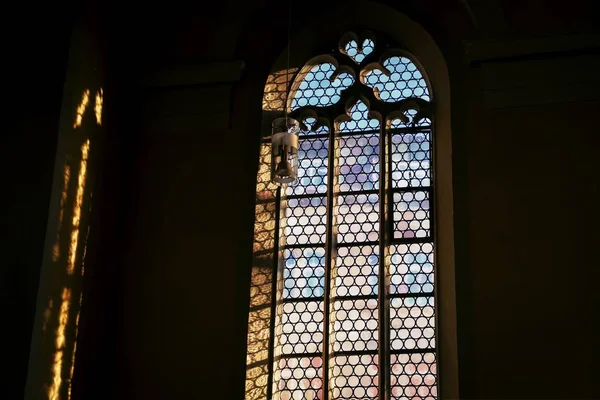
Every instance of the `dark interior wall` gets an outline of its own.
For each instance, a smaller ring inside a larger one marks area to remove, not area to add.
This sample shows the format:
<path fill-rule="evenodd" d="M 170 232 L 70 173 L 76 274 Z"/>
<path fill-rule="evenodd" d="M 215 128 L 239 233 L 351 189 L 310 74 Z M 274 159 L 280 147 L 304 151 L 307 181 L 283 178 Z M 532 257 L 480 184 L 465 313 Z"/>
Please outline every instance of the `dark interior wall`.
<path fill-rule="evenodd" d="M 208 398 L 210 393 L 220 393 L 219 398 L 238 399 L 242 397 L 245 329 L 253 211 L 252 197 L 260 120 L 260 90 L 265 74 L 285 43 L 279 37 L 285 12 L 273 11 L 267 5 L 222 3 L 217 10 L 194 9 L 155 11 L 133 25 L 127 16 L 114 17 L 113 66 L 119 70 L 118 107 L 113 106 L 114 130 L 124 137 L 114 141 L 121 169 L 110 168 L 120 183 L 112 187 L 112 205 L 122 218 L 103 239 L 116 245 L 113 282 L 105 276 L 107 292 L 115 299 L 113 316 L 96 337 L 113 341 L 99 349 L 115 352 L 113 363 L 97 364 L 88 344 L 87 374 L 96 383 L 83 397 L 171 399 Z M 599 375 L 597 336 L 593 323 L 599 296 L 592 286 L 599 272 L 594 252 L 599 197 L 594 155 L 598 145 L 595 113 L 598 108 L 597 48 L 539 55 L 544 44 L 523 42 L 532 32 L 512 21 L 518 13 L 504 2 L 492 1 L 502 12 L 494 17 L 483 12 L 482 1 L 470 1 L 481 37 L 511 37 L 499 45 L 477 39 L 469 46 L 462 41 L 475 39 L 463 24 L 465 9 L 458 0 L 452 7 L 438 9 L 435 0 L 401 10 L 427 27 L 447 57 L 452 92 L 455 192 L 456 256 L 460 391 L 463 398 L 599 398 L 594 378 Z M 566 34 L 578 19 L 588 22 L 589 14 L 571 11 L 559 25 L 546 16 L 541 36 Z M 243 73 L 236 74 L 239 59 L 247 65 Z M 566 47 L 577 47 L 576 39 L 566 39 Z M 593 32 L 583 36 L 593 41 Z"/>
<path fill-rule="evenodd" d="M 598 109 L 598 102 L 574 102 L 500 110 L 487 113 L 480 127 L 470 138 L 468 212 L 469 245 L 467 261 L 471 270 L 472 301 L 471 342 L 468 346 L 472 364 L 464 366 L 471 382 L 462 389 L 473 397 L 492 398 L 597 398 L 599 393 L 594 381 L 599 372 L 597 360 L 600 355 L 595 341 L 600 333 L 596 323 L 600 297 L 594 286 L 599 274 L 594 248 L 599 236 L 593 227 L 599 222 L 597 206 L 600 201 L 594 156 L 599 146 L 598 129 L 591 115 Z"/>
<path fill-rule="evenodd" d="M 578 81 L 597 89 L 597 79 L 592 76 L 600 60 L 598 55 L 547 54 L 519 59 L 483 62 L 469 68 L 473 90 L 470 105 L 471 118 L 460 140 L 466 147 L 459 151 L 464 157 L 464 176 L 458 178 L 467 189 L 455 194 L 460 202 L 457 217 L 463 227 L 457 234 L 457 243 L 461 243 L 457 267 L 459 330 L 461 394 L 468 398 L 598 398 L 598 387 L 592 383 L 597 374 L 599 350 L 593 339 L 600 333 L 593 323 L 600 299 L 592 284 L 598 277 L 598 264 L 593 247 L 599 236 L 593 227 L 598 223 L 598 213 L 594 205 L 599 202 L 598 179 L 593 155 L 599 146 L 593 114 L 598 108 L 598 99 L 579 87 Z"/>
<path fill-rule="evenodd" d="M 25 5 L 11 4 L 4 9 L 3 14 L 10 17 L 12 23 L 2 25 L 3 103 L 4 126 L 0 141 L 0 163 L 2 167 L 2 186 L 3 210 L 1 241 L 3 259 L 0 263 L 0 292 L 3 311 L 3 342 L 6 346 L 0 373 L 0 399 L 21 399 L 24 392 L 40 270 L 45 239 L 49 202 L 52 183 L 63 88 L 67 61 L 73 11 L 66 4 L 38 7 L 38 13 L 32 15 Z M 51 20 L 45 17 L 50 11 L 56 16 Z"/>
<path fill-rule="evenodd" d="M 137 155 L 132 178 L 135 182 L 137 200 L 131 217 L 135 224 L 130 232 L 131 243 L 124 256 L 122 318 L 122 332 L 119 361 L 123 369 L 121 388 L 141 398 L 201 398 L 204 393 L 218 390 L 224 398 L 233 398 L 231 380 L 234 340 L 237 333 L 234 328 L 237 271 L 236 248 L 241 236 L 239 220 L 244 218 L 239 197 L 226 187 L 236 185 L 228 182 L 228 167 L 224 166 L 223 153 L 237 160 L 243 159 L 244 148 L 232 141 L 227 130 L 207 129 L 199 118 L 197 123 L 188 122 L 189 130 L 178 132 L 163 130 L 151 133 L 137 142 Z M 165 251 L 147 252 L 147 246 Z M 131 362 L 135 362 L 135 368 L 129 368 Z M 206 151 L 208 147 L 217 151 Z"/>

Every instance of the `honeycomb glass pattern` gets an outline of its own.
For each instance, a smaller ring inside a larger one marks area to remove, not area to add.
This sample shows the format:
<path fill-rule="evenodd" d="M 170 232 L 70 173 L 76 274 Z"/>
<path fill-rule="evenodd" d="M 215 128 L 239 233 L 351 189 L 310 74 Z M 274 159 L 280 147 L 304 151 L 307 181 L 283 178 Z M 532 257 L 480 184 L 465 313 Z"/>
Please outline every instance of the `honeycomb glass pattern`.
<path fill-rule="evenodd" d="M 338 151 L 339 155 L 338 159 L 339 171 L 338 179 L 339 185 L 339 190 L 343 192 L 379 189 L 379 135 L 373 134 L 368 135 L 357 135 L 340 137 L 338 141 L 339 146 Z"/>
<path fill-rule="evenodd" d="M 390 266 L 390 294 L 434 294 L 434 256 L 433 245 L 430 241 L 424 243 L 417 243 L 403 244 L 390 246 L 391 259 Z"/>
<path fill-rule="evenodd" d="M 370 242 L 379 240 L 379 194 L 345 194 L 338 197 L 337 226 L 338 235 L 337 238 L 339 244 L 350 243 Z"/>
<path fill-rule="evenodd" d="M 353 76 L 347 73 L 341 73 L 331 82 L 331 78 L 336 69 L 335 65 L 330 63 L 323 63 L 310 67 L 305 74 L 300 74 L 298 78 L 302 80 L 297 84 L 297 88 L 293 94 L 290 108 L 292 111 L 306 106 L 321 107 L 326 107 L 337 103 L 340 99 L 340 95 L 341 91 L 353 85 L 355 80 Z"/>
<path fill-rule="evenodd" d="M 323 330 L 323 301 L 294 301 L 292 302 L 284 302 L 281 306 L 281 320 L 278 328 L 279 338 L 279 347 L 281 355 L 301 355 L 305 353 L 311 353 L 322 352 Z"/>
<path fill-rule="evenodd" d="M 350 299 L 346 300 L 337 300 L 333 301 L 333 308 L 332 315 L 333 320 L 332 351 L 337 352 L 374 351 L 378 350 L 378 303 L 377 299 Z"/>
<path fill-rule="evenodd" d="M 369 111 L 367 106 L 363 101 L 358 101 L 348 112 L 350 119 L 341 121 L 337 130 L 341 133 L 350 133 L 368 131 L 374 131 L 379 132 L 380 122 L 378 119 L 369 117 Z"/>
<path fill-rule="evenodd" d="M 429 191 L 405 191 L 403 192 L 397 192 L 393 194 L 393 202 L 394 234 L 394 239 L 421 238 L 426 238 L 430 237 L 430 216 Z"/>
<path fill-rule="evenodd" d="M 398 56 L 394 56 L 385 60 L 382 65 L 391 73 L 390 76 L 385 75 L 380 69 L 375 69 L 367 73 L 364 79 L 364 83 L 375 90 L 375 92 L 380 99 L 385 102 L 396 102 L 413 97 L 420 98 L 430 102 L 429 88 L 422 74 L 414 63 L 406 57 Z"/>
<path fill-rule="evenodd" d="M 419 132 L 413 133 L 393 134 L 391 139 L 392 161 L 391 167 L 392 171 L 392 186 L 395 188 L 420 187 L 431 187 L 431 157 L 430 134 L 427 132 Z"/>
<path fill-rule="evenodd" d="M 390 288 L 390 322 L 391 378 L 391 399 L 437 399 L 437 391 L 435 327 L 435 314 L 434 291 L 433 244 L 429 242 L 391 245 Z"/>
<path fill-rule="evenodd" d="M 284 282 L 283 295 L 283 299 L 296 298 L 310 298 L 323 296 L 324 290 L 325 247 L 317 247 L 315 248 L 289 248 L 284 250 L 285 267 L 283 273 Z"/>
<path fill-rule="evenodd" d="M 365 58 L 367 56 L 373 52 L 374 48 L 374 44 L 373 40 L 369 39 L 364 39 L 362 46 L 362 51 L 359 52 L 357 41 L 353 40 L 349 41 L 344 47 L 345 53 L 357 63 L 360 64 Z"/>
<path fill-rule="evenodd" d="M 275 388 L 273 398 L 279 400 L 311 400 L 322 399 L 323 386 L 322 369 L 323 363 L 321 357 L 301 357 L 299 358 L 283 358 L 278 361 L 275 369 L 274 378 L 274 384 Z"/>
<path fill-rule="evenodd" d="M 281 208 L 283 216 L 281 223 L 281 232 L 284 244 L 279 279 L 280 289 L 276 314 L 276 345 L 274 350 L 276 358 L 273 367 L 273 398 L 282 399 L 321 399 L 323 394 L 322 364 L 324 325 L 324 301 L 326 252 L 323 246 L 326 240 L 327 193 L 329 140 L 327 127 L 312 128 L 316 120 L 312 118 L 308 118 L 303 121 L 308 129 L 300 132 L 298 157 L 299 161 L 299 179 L 293 184 L 281 189 L 285 195 Z"/>
<path fill-rule="evenodd" d="M 328 149 L 329 144 L 329 140 L 325 138 L 301 138 L 299 141 L 298 158 L 299 165 L 298 170 L 298 178 L 294 184 L 287 186 L 286 193 L 289 196 L 311 194 L 324 194 L 327 190 Z"/>
<path fill-rule="evenodd" d="M 310 61 L 296 76 L 288 96 L 284 95 L 289 81 L 274 75 L 265 93 L 264 110 L 281 113 L 286 98 L 292 117 L 301 119 L 298 156 L 298 181 L 278 188 L 271 185 L 268 167 L 260 170 L 257 191 L 257 237 L 266 245 L 255 248 L 256 266 L 261 266 L 263 292 L 254 290 L 261 303 L 252 317 L 254 339 L 248 361 L 246 399 L 267 400 L 321 399 L 326 400 L 349 399 L 355 400 L 378 399 L 389 392 L 381 384 L 389 385 L 391 399 L 437 399 L 436 338 L 433 226 L 433 149 L 432 110 L 426 105 L 432 96 L 425 75 L 408 56 L 389 56 L 381 63 L 390 73 L 367 66 L 355 80 L 352 73 L 342 72 L 370 62 L 376 45 L 374 40 L 365 39 L 359 52 L 356 38 L 345 43 L 339 51 L 347 56 L 337 57 L 339 68 L 322 56 L 318 65 Z M 372 93 L 388 104 L 387 119 L 382 120 L 376 102 L 364 100 Z M 351 87 L 355 103 L 341 103 L 343 91 Z M 384 381 L 379 374 L 384 370 L 390 374 Z M 265 147 L 260 157 L 271 155 Z M 276 293 L 264 292 L 277 286 Z"/>
<path fill-rule="evenodd" d="M 391 400 L 433 400 L 437 399 L 437 378 L 436 353 L 427 352 L 426 353 L 396 354 L 391 354 Z"/>
<path fill-rule="evenodd" d="M 349 296 L 376 296 L 378 292 L 379 247 L 376 244 L 372 246 L 359 246 L 339 247 L 337 250 L 336 265 L 334 269 L 333 278 L 334 295 L 338 297 Z"/>
<path fill-rule="evenodd" d="M 395 298 L 391 299 L 390 312 L 391 326 L 390 332 L 391 350 L 435 349 L 435 330 L 434 301 L 433 297 L 406 297 L 404 298 Z"/>
<path fill-rule="evenodd" d="M 379 391 L 378 387 L 379 383 L 379 378 L 378 355 L 374 354 L 365 354 L 363 355 L 351 355 L 334 357 L 332 361 L 332 374 L 331 383 L 333 399 L 351 399 L 355 400 L 370 399 L 378 399 Z"/>
<path fill-rule="evenodd" d="M 326 224 L 326 197 L 309 197 L 307 198 L 296 198 L 288 199 L 285 209 L 285 225 L 283 230 L 286 243 L 288 246 L 312 244 L 321 244 L 325 243 Z"/>

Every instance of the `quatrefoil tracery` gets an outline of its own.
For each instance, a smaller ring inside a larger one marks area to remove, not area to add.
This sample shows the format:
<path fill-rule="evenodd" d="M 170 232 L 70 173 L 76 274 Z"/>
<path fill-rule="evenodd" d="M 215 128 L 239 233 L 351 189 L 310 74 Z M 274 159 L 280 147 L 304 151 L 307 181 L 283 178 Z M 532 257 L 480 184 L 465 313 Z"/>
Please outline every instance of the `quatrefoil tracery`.
<path fill-rule="evenodd" d="M 376 117 L 380 122 L 385 120 L 387 128 L 418 126 L 426 126 L 431 124 L 432 116 L 429 88 L 426 79 L 409 54 L 401 50 L 390 50 L 382 46 L 376 46 L 375 36 L 370 32 L 364 31 L 358 35 L 350 31 L 343 35 L 339 43 L 339 54 L 322 55 L 309 60 L 296 76 L 290 90 L 292 94 L 288 103 L 288 108 L 293 116 L 298 119 L 306 130 L 314 131 L 329 125 L 329 121 L 333 122 L 339 127 L 341 123 L 352 119 L 352 110 L 360 102 L 364 103 L 370 114 Z M 311 117 L 315 122 L 308 126 L 303 123 L 305 117 Z"/>
<path fill-rule="evenodd" d="M 355 63 L 359 64 L 375 50 L 375 37 L 371 31 L 363 31 L 358 35 L 352 32 L 348 32 L 343 35 L 342 36 L 339 43 L 339 52 L 351 58 Z"/>

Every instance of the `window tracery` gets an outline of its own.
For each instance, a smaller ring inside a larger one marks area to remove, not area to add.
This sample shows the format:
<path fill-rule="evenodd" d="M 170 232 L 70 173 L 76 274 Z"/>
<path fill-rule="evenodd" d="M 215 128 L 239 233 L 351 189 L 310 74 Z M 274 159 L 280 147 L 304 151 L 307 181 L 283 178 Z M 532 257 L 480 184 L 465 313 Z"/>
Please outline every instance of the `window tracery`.
<path fill-rule="evenodd" d="M 336 53 L 313 58 L 294 74 L 287 106 L 291 116 L 301 122 L 298 181 L 280 190 L 266 182 L 270 157 L 267 140 L 262 148 L 257 190 L 257 226 L 264 230 L 255 232 L 255 259 L 251 297 L 262 299 L 251 303 L 248 348 L 262 346 L 261 358 L 248 357 L 246 394 L 248 399 L 437 399 L 434 282 L 432 139 L 432 113 L 430 88 L 424 72 L 410 54 L 380 42 L 372 32 L 349 33 L 342 36 Z M 267 100 L 271 98 L 280 102 L 289 87 L 282 83 L 265 87 L 263 111 L 277 110 Z"/>

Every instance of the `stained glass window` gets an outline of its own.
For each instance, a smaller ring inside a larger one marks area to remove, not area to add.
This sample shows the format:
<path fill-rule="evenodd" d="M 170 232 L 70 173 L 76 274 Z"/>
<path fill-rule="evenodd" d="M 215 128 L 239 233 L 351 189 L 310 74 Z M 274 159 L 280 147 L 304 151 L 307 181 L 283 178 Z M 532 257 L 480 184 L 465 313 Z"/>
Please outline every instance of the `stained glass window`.
<path fill-rule="evenodd" d="M 255 261 L 255 270 L 263 274 L 270 269 L 270 290 L 256 310 L 262 310 L 263 324 L 251 324 L 248 343 L 259 343 L 264 350 L 261 360 L 248 358 L 246 399 L 308 400 L 317 399 L 437 399 L 436 340 L 434 273 L 432 139 L 431 91 L 423 71 L 414 57 L 402 50 L 378 43 L 372 34 L 364 39 L 350 33 L 340 42 L 339 53 L 329 55 L 331 62 L 310 63 L 295 72 L 289 95 L 288 112 L 301 122 L 298 181 L 280 189 L 265 182 L 268 164 L 261 165 L 257 190 L 257 227 L 264 228 L 266 222 L 271 222 L 269 233 L 255 232 L 255 260 L 269 258 L 266 264 Z M 273 91 L 286 92 L 289 86 L 284 83 L 265 91 L 265 98 L 282 98 Z M 269 151 L 267 137 L 261 155 Z M 262 243 L 269 239 L 268 250 Z M 264 289 L 265 278 L 258 287 Z"/>

